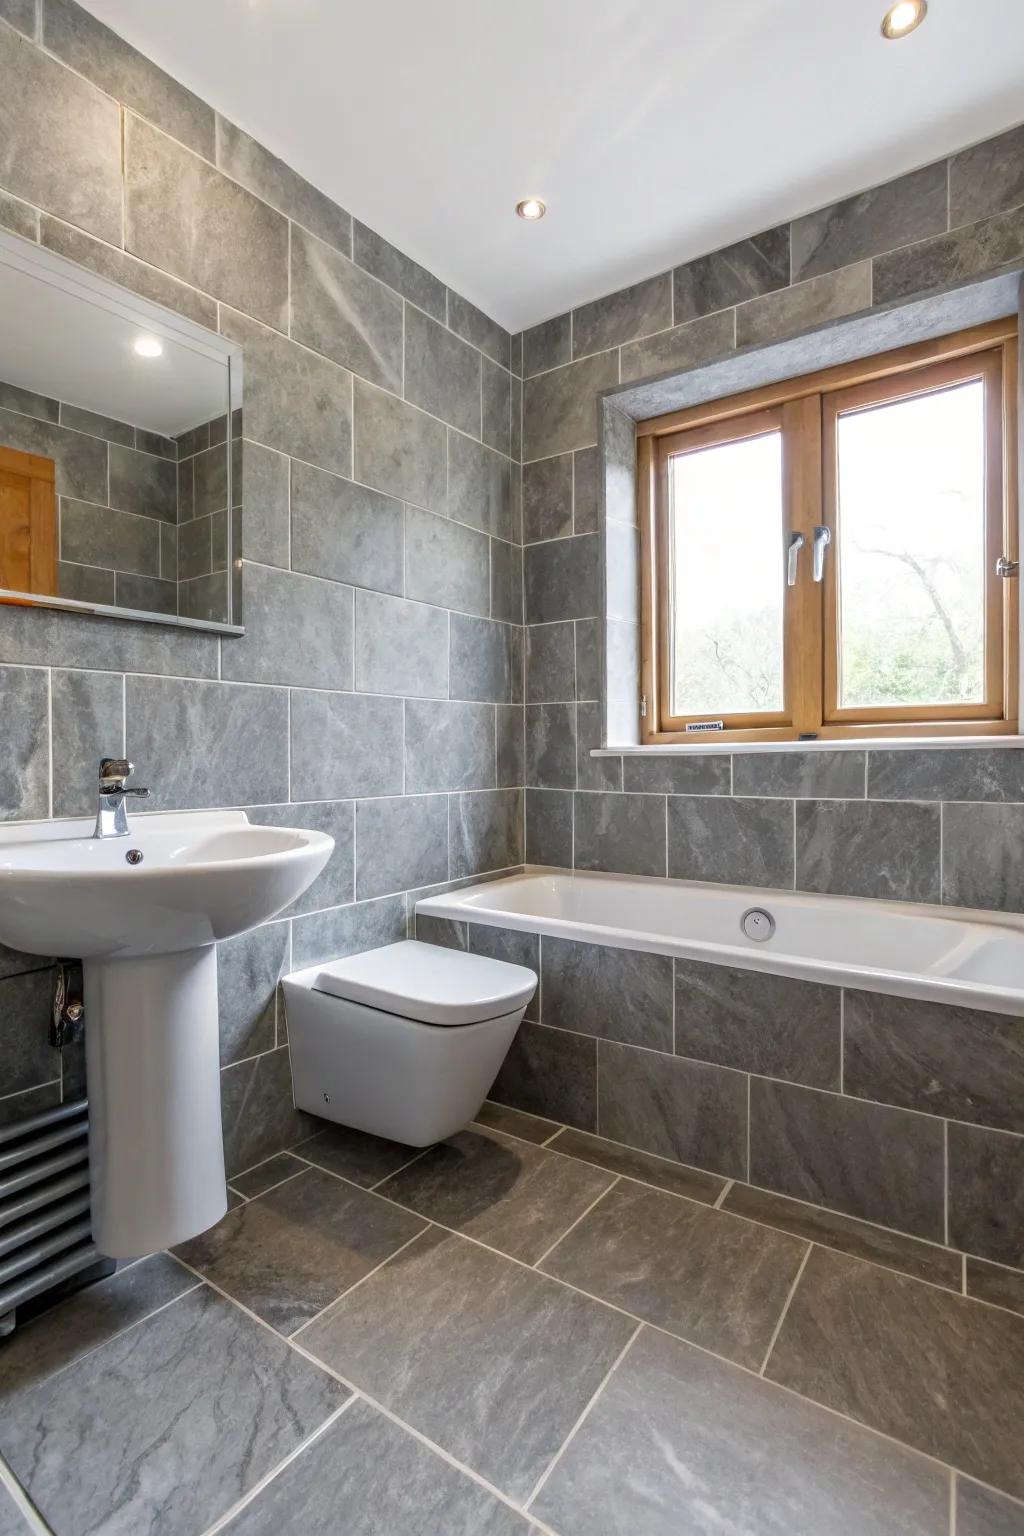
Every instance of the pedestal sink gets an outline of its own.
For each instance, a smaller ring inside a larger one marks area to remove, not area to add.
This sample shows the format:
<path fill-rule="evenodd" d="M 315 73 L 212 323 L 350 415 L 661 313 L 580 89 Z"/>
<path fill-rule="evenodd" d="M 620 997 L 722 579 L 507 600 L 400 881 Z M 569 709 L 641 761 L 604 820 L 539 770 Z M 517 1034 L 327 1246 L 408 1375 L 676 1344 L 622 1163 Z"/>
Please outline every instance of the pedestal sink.
<path fill-rule="evenodd" d="M 217 1222 L 226 1210 L 220 1095 L 216 941 L 236 936 L 284 910 L 321 873 L 334 841 L 322 832 L 250 824 L 244 811 L 153 814 L 133 818 L 129 837 L 95 839 L 92 820 L 64 820 L 0 828 L 0 943 L 33 954 L 74 956 L 83 959 L 94 1241 L 102 1254 L 132 1258 L 183 1241 Z"/>

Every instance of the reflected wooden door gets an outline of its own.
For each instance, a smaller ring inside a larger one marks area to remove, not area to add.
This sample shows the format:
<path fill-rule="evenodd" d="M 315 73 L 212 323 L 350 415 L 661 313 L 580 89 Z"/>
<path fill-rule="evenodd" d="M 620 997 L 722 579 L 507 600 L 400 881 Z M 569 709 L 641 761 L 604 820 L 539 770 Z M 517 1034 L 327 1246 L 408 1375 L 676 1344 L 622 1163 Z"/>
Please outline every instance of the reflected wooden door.
<path fill-rule="evenodd" d="M 0 589 L 49 596 L 57 596 L 57 536 L 54 462 L 47 458 L 0 446 Z"/>

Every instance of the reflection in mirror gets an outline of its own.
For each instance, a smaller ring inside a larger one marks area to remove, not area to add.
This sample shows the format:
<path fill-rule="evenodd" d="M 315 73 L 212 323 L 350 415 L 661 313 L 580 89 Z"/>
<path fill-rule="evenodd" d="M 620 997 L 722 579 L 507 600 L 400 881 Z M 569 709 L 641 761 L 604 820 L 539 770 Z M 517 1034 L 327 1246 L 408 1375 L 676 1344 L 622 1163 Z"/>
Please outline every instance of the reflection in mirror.
<path fill-rule="evenodd" d="M 116 611 L 155 621 L 235 627 L 240 626 L 241 486 L 241 371 L 239 350 L 186 319 L 165 312 L 109 282 L 12 236 L 0 235 L 0 601 Z"/>

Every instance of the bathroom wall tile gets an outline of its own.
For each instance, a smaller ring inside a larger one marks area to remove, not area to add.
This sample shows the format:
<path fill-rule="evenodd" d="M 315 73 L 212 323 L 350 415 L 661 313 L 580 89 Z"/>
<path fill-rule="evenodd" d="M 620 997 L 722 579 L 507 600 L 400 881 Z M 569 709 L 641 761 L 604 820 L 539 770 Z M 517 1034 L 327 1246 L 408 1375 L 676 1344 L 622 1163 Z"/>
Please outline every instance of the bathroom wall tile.
<path fill-rule="evenodd" d="M 675 1051 L 680 1055 L 815 1087 L 839 1089 L 841 1080 L 840 989 L 747 970 L 677 958 L 675 965 Z"/>
<path fill-rule="evenodd" d="M 765 344 L 813 329 L 852 313 L 870 308 L 872 300 L 872 271 L 870 261 L 862 262 L 801 282 L 741 305 L 736 315 L 737 345 L 741 347 Z M 877 284 L 874 291 L 875 301 L 879 301 Z"/>
<path fill-rule="evenodd" d="M 668 872 L 671 877 L 774 888 L 791 888 L 793 881 L 793 803 L 766 799 L 744 800 L 721 796 L 691 799 L 670 797 L 668 801 Z"/>
<path fill-rule="evenodd" d="M 83 566 L 61 561 L 58 565 L 58 580 L 57 589 L 60 596 L 84 602 L 113 604 L 115 600 L 115 571 Z"/>
<path fill-rule="evenodd" d="M 693 319 L 642 340 L 632 342 L 622 348 L 620 366 L 622 382 L 626 382 L 667 372 L 695 368 L 726 356 L 735 347 L 735 312 L 731 309 L 723 309 L 716 313 Z"/>
<path fill-rule="evenodd" d="M 507 540 L 512 538 L 512 466 L 507 458 L 481 443 L 477 443 L 456 432 L 448 433 L 448 516 L 454 520 Z"/>
<path fill-rule="evenodd" d="M 403 301 L 397 294 L 358 267 L 342 253 L 298 227 L 293 227 L 291 238 L 291 277 L 290 302 L 292 337 L 361 377 L 399 394 L 402 387 Z"/>
<path fill-rule="evenodd" d="M 622 759 L 618 757 L 594 757 L 593 752 L 602 745 L 602 733 L 603 723 L 601 706 L 596 703 L 581 703 L 576 706 L 576 781 L 578 789 L 621 791 L 623 787 L 622 776 Z"/>
<path fill-rule="evenodd" d="M 703 795 L 728 795 L 730 790 L 730 757 L 726 754 L 719 756 L 705 755 L 686 757 L 643 757 L 626 755 L 623 760 L 624 788 L 628 791 L 656 794 Z"/>
<path fill-rule="evenodd" d="M 345 476 L 352 472 L 352 377 L 346 371 L 239 314 L 224 310 L 221 319 L 221 332 L 243 346 L 245 361 L 245 425 L 247 435 L 267 446 Z M 364 390 L 375 396 L 368 386 L 356 383 L 356 400 L 361 404 Z M 380 431 L 384 425 L 379 421 L 369 432 Z"/>
<path fill-rule="evenodd" d="M 290 1153 L 286 1152 L 272 1156 L 248 1171 L 234 1176 L 229 1192 L 229 1211 L 235 1208 L 231 1203 L 230 1196 L 236 1196 L 236 1204 L 244 1200 L 252 1199 L 304 1171 L 304 1163 Z"/>
<path fill-rule="evenodd" d="M 899 804 L 847 801 L 804 801 L 796 803 L 796 885 L 798 889 L 891 900 L 937 902 L 940 898 L 940 814 L 938 805 Z"/>
<path fill-rule="evenodd" d="M 286 922 L 272 922 L 217 945 L 217 961 L 220 1031 L 220 1057 L 222 1066 L 275 1048 L 276 1043 L 276 1001 L 278 982 L 287 969 L 289 953 L 289 928 Z"/>
<path fill-rule="evenodd" d="M 227 175 L 313 233 L 348 255 L 351 248 L 351 218 L 349 214 L 247 134 L 224 117 L 217 116 L 217 165 Z"/>
<path fill-rule="evenodd" d="M 493 707 L 485 703 L 435 701 L 408 699 L 405 703 L 405 790 L 407 794 L 491 788 L 495 785 L 495 728 Z"/>
<path fill-rule="evenodd" d="M 638 527 L 636 487 L 636 428 L 633 420 L 614 408 L 610 401 L 602 401 L 601 411 L 604 476 L 604 515 L 607 521 Z M 626 615 L 635 618 L 638 614 Z"/>
<path fill-rule="evenodd" d="M 604 656 L 603 637 L 603 627 L 597 619 L 584 619 L 575 621 L 576 679 L 576 696 L 578 700 L 596 701 L 601 698 L 603 677 L 602 673 Z"/>
<path fill-rule="evenodd" d="M 351 689 L 353 682 L 353 590 L 332 581 L 248 563 L 243 572 L 245 635 L 227 640 L 222 649 L 222 677 L 239 681 L 301 685 L 331 689 Z"/>
<path fill-rule="evenodd" d="M 461 879 L 489 871 L 509 868 L 523 861 L 523 792 L 517 788 L 457 795 L 451 798 L 449 827 L 450 879 Z"/>
<path fill-rule="evenodd" d="M 1021 1505 L 991 1490 L 970 1482 L 958 1475 L 955 1480 L 957 1501 L 955 1530 L 962 1536 L 1018 1536 L 1024 1526 L 1024 1510 Z"/>
<path fill-rule="evenodd" d="M 471 922 L 466 924 L 469 952 L 505 961 L 533 970 L 539 978 L 540 972 L 540 943 L 538 934 Z M 537 993 L 527 1005 L 527 1018 L 535 1018 L 537 1006 Z M 498 1124 L 496 1128 L 512 1130 L 510 1126 Z M 532 1136 L 528 1139 L 545 1140 L 545 1136 Z M 546 1135 L 552 1134 L 556 1126 L 552 1126 Z M 520 1129 L 512 1134 L 524 1134 Z"/>
<path fill-rule="evenodd" d="M 708 314 L 787 287 L 790 280 L 790 226 L 783 225 L 699 258 L 676 268 L 673 274 L 674 292 L 674 317 L 676 324 Z"/>
<path fill-rule="evenodd" d="M 511 376 L 506 369 L 495 365 L 485 358 L 482 364 L 482 436 L 485 443 L 506 455 L 511 452 L 511 429 L 512 385 Z"/>
<path fill-rule="evenodd" d="M 526 633 L 526 700 L 529 705 L 572 700 L 576 694 L 575 667 L 575 631 L 572 621 L 530 626 Z"/>
<path fill-rule="evenodd" d="M 448 324 L 452 331 L 502 366 L 508 368 L 510 364 L 511 339 L 510 334 L 483 312 L 457 293 L 448 289 Z"/>
<path fill-rule="evenodd" d="M 572 316 L 573 357 L 578 358 L 604 351 L 636 338 L 667 329 L 672 325 L 672 274 L 667 272 L 617 291 L 575 309 Z"/>
<path fill-rule="evenodd" d="M 401 596 L 404 582 L 404 506 L 397 500 L 295 460 L 291 465 L 291 569 Z M 251 513 L 247 485 L 245 511 L 246 547 L 248 551 Z M 285 509 L 288 494 L 286 482 Z"/>
<path fill-rule="evenodd" d="M 53 424 L 41 421 L 5 410 L 0 410 L 0 437 L 5 445 L 23 452 L 42 455 L 55 461 L 56 489 L 58 496 L 105 504 L 107 497 L 107 445 L 100 441 Z"/>
<path fill-rule="evenodd" d="M 611 350 L 528 379 L 524 383 L 523 411 L 524 461 L 535 460 L 593 444 L 598 441 L 597 418 L 597 395 L 618 382 L 618 354 Z"/>
<path fill-rule="evenodd" d="M 714 1203 L 726 1187 L 726 1181 L 720 1177 L 573 1129 L 563 1128 L 550 1145 L 561 1155 L 593 1163 L 624 1178 L 655 1186 L 672 1194 L 709 1205 Z"/>
<path fill-rule="evenodd" d="M 577 793 L 574 799 L 574 857 L 578 869 L 607 870 L 628 874 L 661 876 L 665 875 L 665 802 L 660 796 L 620 795 L 609 793 Z"/>
<path fill-rule="evenodd" d="M 792 276 L 794 283 L 945 232 L 947 211 L 947 166 L 943 160 L 795 220 L 792 226 Z"/>
<path fill-rule="evenodd" d="M 673 1026 L 672 960 L 665 956 L 547 937 L 543 941 L 543 1022 L 548 1025 L 662 1051 L 672 1050 Z"/>
<path fill-rule="evenodd" d="M 95 813 L 97 791 L 97 767 L 102 756 L 120 756 L 123 749 L 123 680 L 120 674 L 54 670 L 51 675 L 51 709 L 53 776 L 53 815 L 58 816 L 89 816 Z"/>
<path fill-rule="evenodd" d="M 96 670 L 167 673 L 198 678 L 217 676 L 219 637 L 205 634 L 188 634 L 152 625 L 142 625 L 127 620 L 103 619 L 103 647 L 97 645 L 95 620 L 89 616 L 9 607 L 0 608 L 0 652 L 7 660 L 45 666 L 79 667 L 84 656 Z"/>
<path fill-rule="evenodd" d="M 527 862 L 571 869 L 573 860 L 573 793 L 568 791 L 535 790 L 527 788 L 524 796 L 525 812 L 525 857 Z"/>
<path fill-rule="evenodd" d="M 501 703 L 511 701 L 514 659 L 513 650 L 513 631 L 510 625 L 454 613 L 451 617 L 450 642 L 450 693 L 453 698 Z"/>
<path fill-rule="evenodd" d="M 223 573 L 216 572 L 210 575 L 202 576 L 190 581 L 178 582 L 178 610 L 181 616 L 208 622 L 227 622 L 227 579 Z M 146 578 L 128 578 L 133 581 L 142 581 Z"/>
<path fill-rule="evenodd" d="M 242 446 L 241 463 L 244 509 L 244 530 L 243 553 L 248 560 L 284 568 L 289 566 L 289 460 L 285 455 L 247 440 Z M 299 544 L 299 559 L 308 558 L 308 548 L 312 538 L 308 524 L 316 521 L 310 507 L 313 497 L 302 496 L 299 516 L 293 535 Z M 294 569 L 305 570 L 307 565 L 296 562 Z M 319 566 L 320 574 L 331 575 L 330 571 Z M 294 464 L 294 471 L 308 467 Z M 320 549 L 317 553 L 326 556 L 326 551 Z"/>
<path fill-rule="evenodd" d="M 98 566 L 143 575 L 158 576 L 160 572 L 161 523 L 154 517 L 136 515 L 62 497 L 60 511 L 60 551 L 64 560 L 87 566 Z"/>
<path fill-rule="evenodd" d="M 356 686 L 360 691 L 437 698 L 446 697 L 448 692 L 448 617 L 441 609 L 365 591 L 356 591 Z"/>
<path fill-rule="evenodd" d="M 79 407 L 62 402 L 59 407 L 61 424 L 74 430 L 133 448 L 136 443 L 136 430 L 133 426 Z M 175 456 L 172 443 L 171 451 L 164 456 L 171 457 Z"/>
<path fill-rule="evenodd" d="M 1024 1315 L 1024 1272 L 967 1256 L 965 1262 L 966 1294 Z"/>
<path fill-rule="evenodd" d="M 400 699 L 365 697 L 355 694 L 294 690 L 291 695 L 291 793 L 299 800 L 343 799 L 371 795 L 401 794 L 403 778 L 403 704 Z"/>
<path fill-rule="evenodd" d="M 30 416 L 38 420 L 58 424 L 60 420 L 60 401 L 4 381 L 0 386 L 0 408 L 19 414 Z"/>
<path fill-rule="evenodd" d="M 177 522 L 177 466 L 167 460 L 112 444 L 109 450 L 109 489 L 110 505 L 119 510 L 172 523 Z M 211 509 L 204 507 L 196 507 L 197 513 Z"/>
<path fill-rule="evenodd" d="M 884 256 L 877 257 L 873 263 L 874 304 L 885 304 L 934 288 L 955 287 L 972 279 L 1018 263 L 1024 253 L 1024 208 L 1017 208 Z"/>
<path fill-rule="evenodd" d="M 6 1126 L 21 1121 L 24 1117 L 60 1105 L 62 1097 L 62 1080 L 58 1077 L 52 1081 L 21 1093 L 15 1093 L 0 1099 L 0 1126 Z"/>
<path fill-rule="evenodd" d="M 599 482 L 600 464 L 600 450 L 595 446 L 577 450 L 572 454 L 573 468 L 573 500 L 572 504 L 573 524 L 572 531 L 578 534 L 597 532 L 599 527 L 601 498 Z"/>
<path fill-rule="evenodd" d="M 405 396 L 406 400 L 478 439 L 481 431 L 481 359 L 478 352 L 445 327 L 413 308 L 408 308 L 405 321 Z"/>
<path fill-rule="evenodd" d="M 38 241 L 40 216 L 37 210 L 16 198 L 0 192 L 0 226 L 34 242 Z M 32 21 L 34 25 L 34 0 L 14 0 L 15 4 L 24 3 L 30 5 L 33 13 Z"/>
<path fill-rule="evenodd" d="M 737 753 L 733 759 L 733 793 L 738 796 L 755 796 L 788 798 L 863 799 L 865 792 L 865 752 L 825 751 L 800 754 L 776 753 Z"/>
<path fill-rule="evenodd" d="M 444 285 L 429 272 L 356 219 L 353 223 L 353 258 L 358 264 L 436 320 L 444 324 L 446 316 L 446 291 Z"/>
<path fill-rule="evenodd" d="M 32 970 L 43 969 L 51 963 L 46 957 L 26 953 L 0 944 L 0 980 Z"/>
<path fill-rule="evenodd" d="M 441 947 L 464 951 L 467 947 L 466 924 L 452 920 L 428 915 L 411 913 L 412 934 L 417 940 Z"/>
<path fill-rule="evenodd" d="M 944 1130 L 940 1119 L 788 1084 L 752 1077 L 750 1104 L 750 1182 L 763 1187 L 938 1242 L 943 1242 Z"/>
<path fill-rule="evenodd" d="M 159 678 L 129 676 L 126 680 L 126 752 L 138 766 L 138 778 L 154 791 L 150 806 L 157 811 L 197 807 L 243 806 L 285 800 L 288 793 L 287 695 L 283 689 Z"/>
<path fill-rule="evenodd" d="M 1024 805 L 971 805 L 945 804 L 942 810 L 943 841 L 942 900 L 948 904 L 993 910 L 1024 911 L 1024 857 L 1021 840 L 1024 830 Z"/>
<path fill-rule="evenodd" d="M 998 1262 L 1024 1268 L 1024 1138 L 984 1128 L 951 1122 L 948 1127 L 949 1147 L 949 1241 L 959 1247 Z"/>
<path fill-rule="evenodd" d="M 215 302 L 192 287 L 162 272 L 62 221 L 44 214 L 41 219 L 39 237 L 43 245 L 159 304 L 183 314 L 212 330 L 217 329 L 217 307 Z"/>
<path fill-rule="evenodd" d="M 598 540 L 595 534 L 526 546 L 524 553 L 525 622 L 532 625 L 596 615 L 601 607 Z"/>
<path fill-rule="evenodd" d="M 295 968 L 304 968 L 404 940 L 406 936 L 406 906 L 404 894 L 358 903 L 293 919 L 292 927 L 292 963 Z M 318 1127 L 310 1122 L 306 1135 Z"/>
<path fill-rule="evenodd" d="M 125 140 L 125 247 L 127 251 L 283 331 L 287 324 L 288 274 L 288 220 L 185 148 L 128 113 Z"/>
<path fill-rule="evenodd" d="M 437 794 L 359 801 L 356 807 L 356 894 L 360 901 L 449 879 L 448 843 L 448 805 L 446 796 Z"/>
<path fill-rule="evenodd" d="M 36 27 L 36 7 L 35 0 L 3 0 L 0 4 L 0 18 L 29 38 L 34 38 Z"/>
<path fill-rule="evenodd" d="M 868 753 L 868 791 L 872 799 L 966 801 L 1024 801 L 1024 751 L 1016 749 L 951 749 L 938 750 L 879 750 Z"/>
<path fill-rule="evenodd" d="M 225 1067 L 221 1073 L 221 1089 L 226 1169 L 228 1177 L 309 1136 L 314 1128 L 313 1118 L 297 1110 L 293 1106 L 291 1072 L 288 1051 L 286 1046 Z M 304 919 L 308 924 L 318 919 Z"/>
<path fill-rule="evenodd" d="M 47 673 L 42 669 L 1 666 L 0 671 L 0 712 L 6 749 L 0 761 L 0 821 L 41 818 L 49 815 L 49 741 L 48 718 L 49 698 Z"/>
<path fill-rule="evenodd" d="M 844 1091 L 849 1094 L 961 1120 L 1024 1133 L 1024 1038 L 1021 1018 L 846 989 L 844 1009 Z"/>
<path fill-rule="evenodd" d="M 520 705 L 497 705 L 496 710 L 496 766 L 497 784 L 498 788 L 521 786 L 525 776 L 525 742 L 523 710 Z"/>
<path fill-rule="evenodd" d="M 523 559 L 521 546 L 492 538 L 490 545 L 490 609 L 492 618 L 520 626 L 523 621 Z"/>
<path fill-rule="evenodd" d="M 248 819 L 254 824 L 287 827 L 298 826 L 327 833 L 334 839 L 335 847 L 323 871 L 301 895 L 286 910 L 286 915 L 293 916 L 350 902 L 354 899 L 353 849 L 354 827 L 354 806 L 350 800 L 340 800 L 247 808 Z"/>
<path fill-rule="evenodd" d="M 120 113 L 116 102 L 10 29 L 0 27 L 0 73 L 6 82 L 0 126 L 0 179 L 8 193 L 47 210 L 58 210 L 67 220 L 120 247 L 121 239 Z"/>
<path fill-rule="evenodd" d="M 949 167 L 950 226 L 954 229 L 1024 204 L 1024 124 L 966 149 L 950 158 Z"/>
<path fill-rule="evenodd" d="M 49 1033 L 53 1004 L 53 972 L 49 969 L 39 969 L 12 976 L 0 982 L 0 1052 L 4 1065 L 4 1094 L 18 1093 L 60 1076 L 60 1053 L 49 1046 Z"/>
<path fill-rule="evenodd" d="M 576 705 L 569 703 L 526 705 L 525 728 L 526 754 L 526 785 L 537 788 L 572 789 L 576 788 Z"/>
<path fill-rule="evenodd" d="M 519 1109 L 589 1131 L 595 1131 L 597 1123 L 597 1040 L 525 1022 L 520 1027 L 489 1094 L 492 1099 Z"/>
<path fill-rule="evenodd" d="M 443 513 L 446 508 L 446 435 L 444 426 L 429 416 L 359 380 L 355 380 L 355 477 L 361 482 L 408 501 Z"/>
<path fill-rule="evenodd" d="M 598 1047 L 599 1133 L 609 1139 L 734 1178 L 746 1177 L 747 1081 L 745 1075 L 705 1064 L 604 1041 Z"/>
<path fill-rule="evenodd" d="M 545 372 L 571 361 L 572 338 L 571 334 L 572 316 L 568 312 L 527 329 L 523 334 L 523 379 L 538 373 Z"/>
<path fill-rule="evenodd" d="M 468 613 L 486 617 L 490 610 L 490 551 L 487 537 L 476 530 L 415 508 L 408 508 L 406 518 L 406 590 L 409 597 Z"/>

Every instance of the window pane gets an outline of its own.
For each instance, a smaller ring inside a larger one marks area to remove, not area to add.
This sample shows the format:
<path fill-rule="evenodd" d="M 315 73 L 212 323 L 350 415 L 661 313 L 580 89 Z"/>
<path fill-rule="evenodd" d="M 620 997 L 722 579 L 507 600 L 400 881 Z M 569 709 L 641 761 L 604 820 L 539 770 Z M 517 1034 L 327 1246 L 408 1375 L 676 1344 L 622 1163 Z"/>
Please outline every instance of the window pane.
<path fill-rule="evenodd" d="M 669 460 L 672 608 L 674 627 L 672 695 L 673 713 L 717 719 L 726 714 L 782 711 L 784 700 L 783 644 L 784 588 L 782 545 L 782 433 L 770 433 L 677 456 Z"/>
<path fill-rule="evenodd" d="M 979 380 L 925 395 L 842 415 L 838 420 L 839 508 L 839 707 L 930 705 L 984 701 L 985 428 L 984 383 Z"/>

